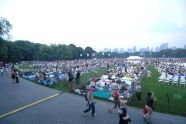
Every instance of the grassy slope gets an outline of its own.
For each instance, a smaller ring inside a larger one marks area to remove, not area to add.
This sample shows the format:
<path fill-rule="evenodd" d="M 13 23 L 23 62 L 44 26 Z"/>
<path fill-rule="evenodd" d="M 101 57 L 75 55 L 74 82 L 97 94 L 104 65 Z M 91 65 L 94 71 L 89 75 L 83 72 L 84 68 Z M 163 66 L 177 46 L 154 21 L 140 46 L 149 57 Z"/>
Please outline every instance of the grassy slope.
<path fill-rule="evenodd" d="M 149 91 L 153 91 L 158 99 L 158 101 L 156 105 L 155 106 L 155 111 L 166 113 L 181 115 L 182 115 L 186 116 L 186 88 L 185 88 L 182 86 L 171 85 L 163 84 L 158 83 L 158 79 L 159 75 L 156 69 L 152 66 L 151 67 L 152 76 L 149 80 L 146 76 L 146 74 L 142 80 L 142 103 L 138 103 L 135 95 L 133 96 L 132 101 L 130 104 L 131 106 L 135 106 L 141 108 L 142 108 L 144 104 L 144 100 L 147 92 Z M 167 95 L 168 93 L 170 104 L 170 113 L 169 111 L 168 100 Z"/>

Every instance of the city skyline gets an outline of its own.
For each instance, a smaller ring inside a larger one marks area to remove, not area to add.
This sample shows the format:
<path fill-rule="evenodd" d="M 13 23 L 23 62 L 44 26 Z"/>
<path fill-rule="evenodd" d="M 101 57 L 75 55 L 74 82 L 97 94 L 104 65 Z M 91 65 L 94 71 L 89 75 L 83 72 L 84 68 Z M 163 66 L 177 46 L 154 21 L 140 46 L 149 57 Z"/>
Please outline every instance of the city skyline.
<path fill-rule="evenodd" d="M 104 48 L 101 50 L 99 51 L 102 52 L 115 52 L 122 53 L 127 52 L 131 53 L 136 52 L 143 51 L 158 52 L 161 50 L 170 49 L 177 49 L 177 47 L 175 46 L 170 47 L 168 43 L 162 43 L 161 45 L 156 47 L 156 48 L 149 47 L 149 46 L 141 48 L 139 48 L 135 46 L 134 46 L 131 48 L 123 49 L 125 48 L 114 48 L 112 49 L 108 48 Z M 185 48 L 184 49 L 186 48 L 186 44 L 181 48 Z"/>
<path fill-rule="evenodd" d="M 186 43 L 186 1 L 182 0 L 151 0 L 153 1 L 145 0 L 138 1 L 138 0 L 125 1 L 121 0 L 96 0 L 92 1 L 84 0 L 70 0 L 66 1 L 56 0 L 6 0 L 0 0 L 0 16 L 7 18 L 14 27 L 10 33 L 12 36 L 12 41 L 19 40 L 26 40 L 37 43 L 46 44 L 73 44 L 84 48 L 88 46 L 93 47 L 97 52 L 105 48 L 115 49 L 116 48 L 133 49 L 133 46 L 136 46 L 136 49 L 149 47 L 155 49 L 163 43 L 168 43 L 170 48 L 172 47 L 183 48 Z"/>

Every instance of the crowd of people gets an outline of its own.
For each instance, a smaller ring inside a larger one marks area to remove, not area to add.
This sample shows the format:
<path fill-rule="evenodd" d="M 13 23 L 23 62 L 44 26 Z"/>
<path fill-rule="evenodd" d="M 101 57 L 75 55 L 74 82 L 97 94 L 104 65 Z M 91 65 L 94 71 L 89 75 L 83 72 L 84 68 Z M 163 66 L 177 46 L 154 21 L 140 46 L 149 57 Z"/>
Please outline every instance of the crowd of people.
<path fill-rule="evenodd" d="M 0 63 L 0 70 L 1 76 L 5 76 L 4 75 L 8 76 L 8 64 Z"/>
<path fill-rule="evenodd" d="M 182 59 L 171 59 L 170 61 L 166 60 L 164 61 L 160 60 L 156 62 L 156 66 L 158 70 L 158 71 L 160 74 L 159 81 L 163 83 L 172 84 L 183 84 L 185 87 L 186 83 L 186 66 L 185 62 L 186 60 Z"/>
<path fill-rule="evenodd" d="M 57 83 L 61 80 L 67 80 L 70 85 L 70 91 L 75 92 L 81 94 L 85 94 L 87 98 L 86 99 L 88 108 L 86 108 L 82 113 L 86 113 L 92 110 L 92 116 L 96 116 L 95 107 L 95 102 L 94 100 L 95 92 L 100 91 L 109 91 L 110 93 L 108 99 L 114 101 L 113 107 L 108 109 L 109 113 L 111 113 L 113 109 L 118 109 L 119 117 L 119 124 L 126 124 L 131 121 L 130 117 L 128 114 L 127 109 L 125 104 L 130 101 L 131 96 L 135 94 L 139 103 L 143 102 L 142 101 L 141 96 L 141 88 L 140 79 L 145 70 L 147 73 L 147 77 L 151 79 L 151 72 L 147 68 L 152 61 L 156 66 L 160 74 L 164 73 L 165 77 L 171 75 L 172 75 L 172 79 L 177 76 L 181 78 L 183 76 L 185 80 L 186 75 L 185 60 L 183 59 L 150 59 L 137 60 L 137 62 L 134 60 L 129 62 L 125 59 L 119 58 L 113 58 L 111 59 L 97 59 L 75 60 L 70 60 L 72 61 L 67 60 L 51 62 L 40 62 L 36 61 L 30 62 L 23 62 L 17 66 L 11 69 L 12 75 L 12 79 L 19 83 L 18 75 L 31 80 L 35 80 L 39 83 L 42 83 L 46 85 L 51 85 Z M 151 120 L 153 108 L 156 103 L 157 99 L 153 92 L 148 92 L 145 99 L 144 112 L 144 120 L 148 123 L 152 123 L 152 118 Z M 74 89 L 73 84 L 80 85 L 81 83 L 80 78 L 82 74 L 90 72 L 96 72 L 102 67 L 108 67 L 107 72 L 100 77 L 92 78 L 89 79 L 89 83 L 87 86 L 83 86 L 79 89 Z M 1 76 L 4 76 L 4 74 L 8 74 L 8 67 L 6 71 L 6 66 L 1 66 Z M 28 65 L 28 67 L 24 68 L 25 65 Z"/>

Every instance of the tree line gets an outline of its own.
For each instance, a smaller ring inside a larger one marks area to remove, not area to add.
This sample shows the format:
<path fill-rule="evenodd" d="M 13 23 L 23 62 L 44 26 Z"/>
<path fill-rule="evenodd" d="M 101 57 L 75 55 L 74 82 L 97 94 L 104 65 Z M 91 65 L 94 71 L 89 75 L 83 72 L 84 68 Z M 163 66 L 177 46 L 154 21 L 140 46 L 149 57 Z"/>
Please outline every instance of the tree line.
<path fill-rule="evenodd" d="M 26 41 L 20 40 L 12 42 L 7 40 L 10 37 L 9 32 L 12 28 L 12 26 L 9 22 L 9 21 L 4 18 L 0 18 L 0 62 L 8 62 L 27 61 L 38 60 L 47 61 L 64 60 L 85 59 L 89 59 L 94 57 L 99 58 L 115 58 L 115 57 L 119 58 L 123 57 L 127 57 L 131 55 L 135 55 L 139 56 L 141 55 L 144 57 L 176 57 L 174 58 L 186 57 L 186 49 L 179 49 L 173 50 L 169 49 L 163 50 L 159 52 L 140 52 L 130 53 L 126 52 L 124 53 L 98 52 L 94 51 L 91 47 L 87 47 L 84 49 L 81 47 L 77 47 L 73 44 L 68 45 L 62 44 L 57 45 L 55 44 L 48 45 L 30 42 L 31 41 Z"/>
<path fill-rule="evenodd" d="M 1 38 L 0 39 L 0 45 L 1 43 L 0 50 L 0 61 L 12 62 L 23 61 L 27 61 L 38 60 L 47 61 L 64 60 L 83 59 L 90 59 L 93 52 L 94 54 L 95 52 L 91 47 L 87 47 L 84 49 L 80 47 L 77 47 L 73 44 L 67 45 L 63 44 L 58 45 L 54 44 L 48 45 L 36 43 L 33 43 L 29 41 L 24 41 L 20 40 L 16 41 L 13 42 L 4 40 Z"/>

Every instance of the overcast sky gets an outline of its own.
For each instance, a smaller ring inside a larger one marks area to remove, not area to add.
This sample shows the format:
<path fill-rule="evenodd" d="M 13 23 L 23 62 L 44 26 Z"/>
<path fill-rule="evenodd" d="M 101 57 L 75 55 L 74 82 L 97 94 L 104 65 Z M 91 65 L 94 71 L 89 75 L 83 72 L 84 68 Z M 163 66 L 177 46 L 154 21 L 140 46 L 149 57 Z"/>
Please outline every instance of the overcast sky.
<path fill-rule="evenodd" d="M 95 49 L 98 50 L 105 48 L 124 48 L 126 49 L 130 47 L 136 46 L 138 49 L 142 47 L 154 47 L 159 46 L 163 43 L 169 43 L 169 46 L 183 47 L 186 42 L 186 0 L 0 0 L 0 16 L 8 19 L 13 26 L 12 35 L 12 40 L 27 40 L 44 44 L 56 43 L 57 44 L 74 44 L 83 47 L 90 46 Z"/>

